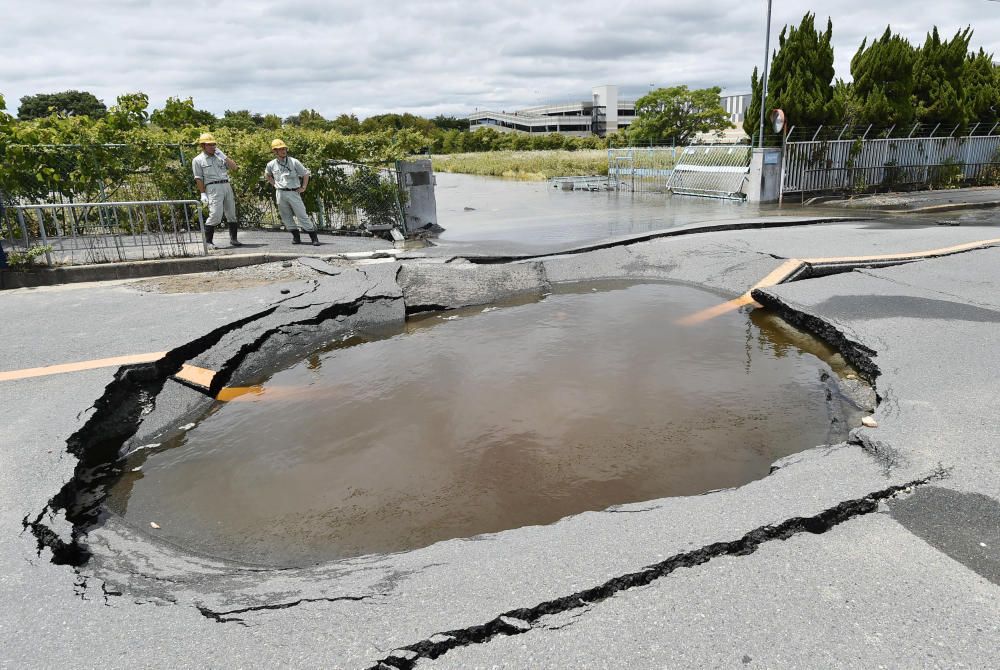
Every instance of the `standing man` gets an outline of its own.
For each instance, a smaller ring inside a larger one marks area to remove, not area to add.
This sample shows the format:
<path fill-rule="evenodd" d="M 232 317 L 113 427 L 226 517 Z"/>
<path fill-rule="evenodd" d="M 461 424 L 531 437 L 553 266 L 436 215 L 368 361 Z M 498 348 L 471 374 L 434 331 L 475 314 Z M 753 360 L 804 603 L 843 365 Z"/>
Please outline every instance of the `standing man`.
<path fill-rule="evenodd" d="M 275 188 L 277 205 L 282 222 L 292 235 L 294 244 L 301 244 L 300 230 L 306 230 L 313 246 L 320 246 L 314 224 L 308 215 L 301 196 L 306 189 L 309 180 L 310 172 L 300 161 L 288 155 L 287 145 L 280 139 L 274 139 L 270 145 L 276 158 L 268 163 L 265 169 L 265 176 L 269 183 Z"/>
<path fill-rule="evenodd" d="M 216 149 L 216 141 L 212 133 L 203 133 L 197 141 L 203 152 L 193 159 L 192 166 L 196 185 L 201 195 L 201 201 L 209 206 L 209 216 L 205 224 L 205 236 L 207 244 L 214 248 L 213 240 L 215 228 L 221 221 L 224 214 L 227 221 L 231 246 L 236 247 L 242 246 L 237 239 L 237 219 L 234 193 L 229 181 L 229 171 L 238 169 L 237 164 Z"/>

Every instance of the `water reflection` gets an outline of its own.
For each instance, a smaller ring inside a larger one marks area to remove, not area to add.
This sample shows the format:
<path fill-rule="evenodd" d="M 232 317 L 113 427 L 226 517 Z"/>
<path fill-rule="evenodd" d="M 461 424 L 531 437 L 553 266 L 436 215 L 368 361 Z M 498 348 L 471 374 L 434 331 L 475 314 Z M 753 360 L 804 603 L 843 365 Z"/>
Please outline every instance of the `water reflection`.
<path fill-rule="evenodd" d="M 404 335 L 325 350 L 265 381 L 262 391 L 237 402 L 216 405 L 197 427 L 155 452 L 138 453 L 128 465 L 143 468 L 124 477 L 112 494 L 109 505 L 137 525 L 160 524 L 159 535 L 198 551 L 260 563 L 294 565 L 366 553 L 404 550 L 446 539 L 553 521 L 588 509 L 738 485 L 767 474 L 771 462 L 794 451 L 841 439 L 846 432 L 823 377 L 842 364 L 829 350 L 762 313 L 734 312 L 695 327 L 677 327 L 677 318 L 718 302 L 717 296 L 680 285 L 615 283 L 561 287 L 541 302 L 428 315 L 410 322 Z"/>

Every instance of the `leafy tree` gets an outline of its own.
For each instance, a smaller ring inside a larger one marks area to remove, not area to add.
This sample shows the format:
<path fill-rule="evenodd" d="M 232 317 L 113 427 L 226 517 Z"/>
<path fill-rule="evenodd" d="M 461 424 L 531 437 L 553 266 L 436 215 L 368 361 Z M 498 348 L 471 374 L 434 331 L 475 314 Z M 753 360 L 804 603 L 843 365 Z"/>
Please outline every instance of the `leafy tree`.
<path fill-rule="evenodd" d="M 248 110 L 244 110 L 234 111 L 228 110 L 224 113 L 224 117 L 217 122 L 217 127 L 238 129 L 248 131 L 256 129 L 260 129 L 277 130 L 281 128 L 282 124 L 281 118 L 273 114 L 263 115 L 259 113 L 253 113 Z"/>
<path fill-rule="evenodd" d="M 108 127 L 114 130 L 130 130 L 145 126 L 149 119 L 149 115 L 146 111 L 149 104 L 149 97 L 142 92 L 120 95 L 116 101 L 116 105 L 109 110 L 106 119 Z"/>
<path fill-rule="evenodd" d="M 828 20 L 826 30 L 822 33 L 816 30 L 814 13 L 806 13 L 799 26 L 785 26 L 779 36 L 779 47 L 773 58 L 773 65 L 768 77 L 768 90 L 766 109 L 781 108 L 785 113 L 789 124 L 805 127 L 824 125 L 836 120 L 836 110 L 833 104 L 834 54 L 832 43 L 832 21 Z"/>
<path fill-rule="evenodd" d="M 966 96 L 963 78 L 972 34 L 971 27 L 958 31 L 951 40 L 942 40 L 936 27 L 928 34 L 923 46 L 919 49 L 914 68 L 914 91 L 917 118 L 921 123 L 935 124 L 939 123 L 964 125 L 971 115 Z"/>
<path fill-rule="evenodd" d="M 455 130 L 466 131 L 470 129 L 470 121 L 467 119 L 463 119 L 440 114 L 430 120 L 439 130 Z"/>
<path fill-rule="evenodd" d="M 980 48 L 978 53 L 970 54 L 966 61 L 962 78 L 970 121 L 996 123 L 1000 118 L 1000 67 L 994 65 L 993 56 Z"/>
<path fill-rule="evenodd" d="M 437 128 L 430 120 L 408 113 L 400 114 L 390 113 L 369 117 L 361 122 L 361 132 L 379 132 L 389 130 L 396 130 L 409 129 L 428 134 L 433 133 Z"/>
<path fill-rule="evenodd" d="M 71 116 L 85 116 L 97 119 L 104 117 L 107 112 L 106 106 L 90 92 L 72 90 L 55 93 L 21 97 L 18 115 L 19 120 L 27 120 L 45 117 L 53 113 Z"/>
<path fill-rule="evenodd" d="M 355 114 L 341 114 L 331 122 L 331 128 L 346 135 L 361 133 L 361 123 Z"/>
<path fill-rule="evenodd" d="M 216 117 L 210 112 L 196 109 L 192 98 L 181 99 L 177 97 L 168 97 L 163 109 L 154 110 L 150 118 L 151 123 L 161 128 L 168 130 L 182 129 L 194 127 L 211 127 L 216 123 Z"/>
<path fill-rule="evenodd" d="M 892 34 L 891 27 L 887 27 L 882 36 L 868 45 L 866 37 L 851 62 L 851 71 L 853 78 L 852 93 L 858 104 L 854 121 L 858 123 L 881 125 L 905 125 L 914 122 L 915 112 L 912 102 L 914 87 L 914 69 L 917 53 L 913 46 L 902 36 Z"/>
<path fill-rule="evenodd" d="M 685 145 L 698 133 L 721 131 L 731 126 L 727 113 L 721 104 L 719 87 L 693 90 L 684 85 L 654 90 L 635 102 L 636 117 L 628 131 L 628 138 L 637 142 L 674 142 Z"/>
<path fill-rule="evenodd" d="M 254 119 L 258 126 L 259 127 L 271 130 L 280 130 L 282 126 L 282 120 L 277 114 L 267 114 L 262 116 L 259 114 L 255 114 Z"/>
<path fill-rule="evenodd" d="M 297 114 L 289 117 L 285 119 L 285 123 L 289 125 L 305 128 L 311 128 L 319 130 L 329 130 L 330 124 L 320 113 L 315 110 L 309 109 L 304 109 Z"/>

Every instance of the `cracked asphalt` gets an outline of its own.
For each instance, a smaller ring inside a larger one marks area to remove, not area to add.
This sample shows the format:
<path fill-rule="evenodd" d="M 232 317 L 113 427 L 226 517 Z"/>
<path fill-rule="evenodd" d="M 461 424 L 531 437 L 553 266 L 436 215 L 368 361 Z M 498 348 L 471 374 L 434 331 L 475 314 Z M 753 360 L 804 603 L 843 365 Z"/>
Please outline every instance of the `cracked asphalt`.
<path fill-rule="evenodd" d="M 992 247 L 898 265 L 802 280 L 754 291 L 754 299 L 796 325 L 838 346 L 877 386 L 876 428 L 858 428 L 848 443 L 817 447 L 776 462 L 772 475 L 738 488 L 575 515 L 554 524 L 438 543 L 416 551 L 279 570 L 193 555 L 113 516 L 81 524 L 95 508 L 66 442 L 94 444 L 109 424 L 130 433 L 115 450 L 145 448 L 167 429 L 197 415 L 211 400 L 203 391 L 172 380 L 172 371 L 185 362 L 219 371 L 212 386 L 242 384 L 323 344 L 356 333 L 398 328 L 408 310 L 461 307 L 545 294 L 553 283 L 608 278 L 663 280 L 714 291 L 722 302 L 738 297 L 788 259 L 918 252 L 999 237 L 1000 223 L 983 216 L 960 226 L 939 226 L 899 216 L 883 221 L 760 221 L 667 237 L 641 236 L 547 251 L 445 245 L 374 265 L 304 263 L 305 279 L 206 293 L 151 293 L 124 282 L 7 291 L 0 295 L 4 339 L 3 371 L 152 351 L 170 351 L 163 361 L 132 370 L 138 394 L 136 419 L 121 418 L 128 402 L 110 402 L 123 377 L 114 367 L 0 383 L 3 423 L 0 484 L 0 667 L 332 667 L 336 668 L 777 667 L 995 667 L 1000 664 L 1000 382 L 1000 295 L 1000 248 Z M 52 563 L 52 548 L 82 540 L 91 558 L 79 567 Z M 66 489 L 76 512 L 46 509 L 54 495 Z M 42 550 L 27 518 L 50 530 Z"/>

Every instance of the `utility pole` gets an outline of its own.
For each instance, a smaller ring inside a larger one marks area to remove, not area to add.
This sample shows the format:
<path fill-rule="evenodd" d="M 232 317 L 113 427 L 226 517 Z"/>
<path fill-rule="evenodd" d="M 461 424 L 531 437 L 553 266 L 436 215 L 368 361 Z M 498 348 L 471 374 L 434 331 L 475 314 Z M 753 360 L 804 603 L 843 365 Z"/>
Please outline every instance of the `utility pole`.
<path fill-rule="evenodd" d="M 764 141 L 765 113 L 768 89 L 768 75 L 770 48 L 769 43 L 771 31 L 772 0 L 768 0 L 767 21 L 765 43 L 765 54 L 762 87 L 762 92 L 760 113 L 759 136 L 759 147 L 763 149 Z"/>

